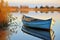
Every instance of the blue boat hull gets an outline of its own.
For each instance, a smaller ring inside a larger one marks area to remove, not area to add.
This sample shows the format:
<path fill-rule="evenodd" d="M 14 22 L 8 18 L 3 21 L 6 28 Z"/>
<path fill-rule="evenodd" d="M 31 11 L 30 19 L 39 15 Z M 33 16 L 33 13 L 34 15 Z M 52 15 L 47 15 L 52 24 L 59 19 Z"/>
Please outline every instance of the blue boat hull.
<path fill-rule="evenodd" d="M 32 27 L 33 28 L 51 29 L 52 18 L 47 20 L 35 19 L 35 18 L 32 18 L 24 15 L 23 19 L 22 21 L 24 26 Z M 29 20 L 29 21 L 25 20 L 27 18 L 29 19 L 30 18 L 31 20 Z M 24 18 L 25 18 L 25 19 Z"/>

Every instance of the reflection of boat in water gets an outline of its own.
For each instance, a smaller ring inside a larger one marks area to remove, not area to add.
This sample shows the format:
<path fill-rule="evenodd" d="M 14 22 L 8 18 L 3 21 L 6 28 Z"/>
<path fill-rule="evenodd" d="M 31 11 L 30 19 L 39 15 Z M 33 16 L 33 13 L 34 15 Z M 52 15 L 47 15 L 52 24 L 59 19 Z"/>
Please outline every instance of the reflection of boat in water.
<path fill-rule="evenodd" d="M 39 28 L 46 29 L 52 29 L 52 18 L 47 20 L 36 19 L 31 17 L 29 17 L 24 15 L 22 21 L 24 26 L 35 28 Z"/>
<path fill-rule="evenodd" d="M 47 31 L 41 30 L 32 29 L 27 27 L 22 27 L 22 30 L 23 32 L 31 35 L 42 39 L 45 40 L 54 40 L 54 32 L 51 30 Z"/>

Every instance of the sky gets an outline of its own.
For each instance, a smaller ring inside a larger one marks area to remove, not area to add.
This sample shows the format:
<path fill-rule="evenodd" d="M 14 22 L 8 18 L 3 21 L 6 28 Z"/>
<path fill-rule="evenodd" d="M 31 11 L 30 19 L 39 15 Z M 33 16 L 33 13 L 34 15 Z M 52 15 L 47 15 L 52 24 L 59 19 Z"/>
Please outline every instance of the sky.
<path fill-rule="evenodd" d="M 42 3 L 60 3 L 60 0 L 4 0 L 10 2 L 22 3 L 31 3 L 35 4 Z"/>
<path fill-rule="evenodd" d="M 54 6 L 52 5 L 56 6 L 60 6 L 60 0 L 4 0 L 5 2 L 8 1 L 9 4 L 12 5 L 20 6 L 21 5 L 27 5 L 32 7 L 32 5 L 36 6 L 37 4 L 38 7 L 42 5 L 44 6 L 48 5 L 49 6 Z"/>

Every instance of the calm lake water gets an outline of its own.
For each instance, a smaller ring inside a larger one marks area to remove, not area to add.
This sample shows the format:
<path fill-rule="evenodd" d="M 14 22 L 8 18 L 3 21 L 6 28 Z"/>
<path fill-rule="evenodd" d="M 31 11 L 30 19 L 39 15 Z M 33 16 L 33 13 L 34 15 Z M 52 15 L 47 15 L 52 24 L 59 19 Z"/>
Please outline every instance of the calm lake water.
<path fill-rule="evenodd" d="M 19 12 L 17 13 L 11 13 L 13 17 L 17 17 L 17 19 L 11 22 L 13 23 L 9 24 L 11 25 L 7 27 L 6 28 L 5 30 L 1 29 L 0 34 L 0 39 L 3 40 L 3 39 L 10 40 L 46 40 L 44 39 L 49 40 L 51 40 L 49 39 L 53 37 L 54 39 L 55 40 L 60 40 L 60 30 L 59 32 L 60 28 L 60 21 L 59 16 L 60 18 L 60 13 L 56 12 L 53 13 L 49 12 L 48 14 L 42 13 L 42 14 L 38 12 L 39 13 L 31 12 L 27 13 L 29 14 L 24 14 L 25 15 L 37 18 L 42 19 L 46 19 L 53 18 L 55 20 L 55 24 L 53 26 L 51 33 L 54 32 L 52 35 L 54 35 L 54 37 L 52 36 L 50 36 L 50 32 L 42 30 L 37 30 L 26 28 L 23 27 L 22 24 L 23 26 L 22 19 L 23 14 L 21 14 Z M 27 32 L 24 32 L 25 30 Z M 23 29 L 24 31 L 22 31 Z M 2 34 L 3 33 L 5 34 Z M 31 34 L 30 35 L 30 33 L 31 33 Z M 4 35 L 6 36 L 3 36 Z"/>

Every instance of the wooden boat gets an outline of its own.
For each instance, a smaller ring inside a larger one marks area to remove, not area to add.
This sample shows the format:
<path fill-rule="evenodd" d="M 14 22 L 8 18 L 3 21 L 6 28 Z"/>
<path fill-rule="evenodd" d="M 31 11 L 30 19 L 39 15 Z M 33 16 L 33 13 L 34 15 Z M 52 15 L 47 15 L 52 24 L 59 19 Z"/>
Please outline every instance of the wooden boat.
<path fill-rule="evenodd" d="M 22 18 L 23 26 L 25 26 L 33 28 L 37 28 L 48 29 L 52 29 L 52 18 L 50 19 L 44 20 L 40 19 L 36 19 L 28 16 L 23 15 L 23 20 Z"/>
<path fill-rule="evenodd" d="M 44 40 L 54 40 L 54 35 L 55 37 L 54 32 L 53 30 L 46 31 L 44 30 L 39 30 L 33 29 L 26 27 L 23 26 L 21 30 L 25 33 L 33 36 Z"/>

